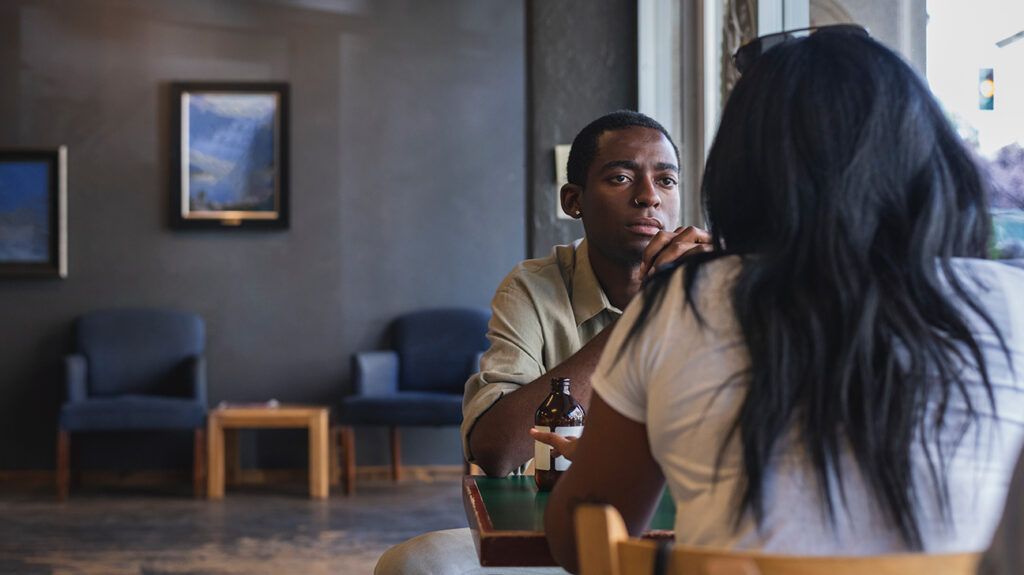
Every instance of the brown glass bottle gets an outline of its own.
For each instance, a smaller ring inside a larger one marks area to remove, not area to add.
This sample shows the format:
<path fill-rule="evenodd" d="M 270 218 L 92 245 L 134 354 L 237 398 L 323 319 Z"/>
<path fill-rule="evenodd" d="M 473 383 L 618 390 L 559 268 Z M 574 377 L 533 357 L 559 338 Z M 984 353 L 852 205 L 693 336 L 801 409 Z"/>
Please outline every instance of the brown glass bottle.
<path fill-rule="evenodd" d="M 553 378 L 551 382 L 551 392 L 535 413 L 535 428 L 541 431 L 554 432 L 565 437 L 579 437 L 583 429 L 585 414 L 583 409 L 570 393 L 571 380 L 567 378 Z M 564 457 L 555 457 L 549 445 L 535 441 L 535 482 L 539 490 L 550 490 L 564 471 L 569 468 L 570 462 Z"/>

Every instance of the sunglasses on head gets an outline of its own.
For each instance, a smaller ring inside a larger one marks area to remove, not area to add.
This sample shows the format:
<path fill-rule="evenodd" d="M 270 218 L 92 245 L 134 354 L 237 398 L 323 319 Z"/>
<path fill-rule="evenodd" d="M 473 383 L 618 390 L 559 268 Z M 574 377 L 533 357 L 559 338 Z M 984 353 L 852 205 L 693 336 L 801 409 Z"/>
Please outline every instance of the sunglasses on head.
<path fill-rule="evenodd" d="M 870 37 L 869 32 L 864 27 L 854 24 L 834 24 L 836 25 L 816 26 L 778 32 L 761 36 L 741 46 L 733 55 L 733 61 L 739 74 L 745 74 L 762 54 L 779 45 L 798 37 L 802 37 L 815 33 L 838 33 L 851 34 L 863 37 Z"/>

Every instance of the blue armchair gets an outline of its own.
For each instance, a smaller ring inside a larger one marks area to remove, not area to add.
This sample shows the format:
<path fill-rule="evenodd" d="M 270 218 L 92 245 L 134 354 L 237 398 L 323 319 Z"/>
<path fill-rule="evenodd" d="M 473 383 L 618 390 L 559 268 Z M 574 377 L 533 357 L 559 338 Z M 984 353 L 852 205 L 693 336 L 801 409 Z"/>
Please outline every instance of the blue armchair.
<path fill-rule="evenodd" d="M 180 311 L 149 309 L 123 309 L 91 312 L 76 319 L 73 339 L 75 352 L 65 357 L 65 377 L 67 400 L 60 409 L 57 454 L 57 490 L 59 499 L 67 498 L 70 481 L 70 433 L 86 431 L 192 430 L 194 437 L 193 488 L 199 496 L 202 492 L 205 463 L 205 441 L 204 432 L 207 398 L 204 321 L 197 315 Z"/>
<path fill-rule="evenodd" d="M 469 376 L 478 370 L 480 355 L 488 346 L 486 335 L 490 312 L 487 308 L 458 308 L 420 311 L 401 316 L 392 324 L 393 350 L 355 353 L 352 362 L 352 378 L 355 394 L 343 399 L 339 413 L 341 448 L 344 454 L 344 487 L 346 495 L 353 493 L 355 468 L 354 425 L 382 425 L 390 427 L 391 447 L 391 476 L 396 482 L 401 476 L 399 426 L 458 426 L 462 420 L 462 399 L 465 383 Z"/>

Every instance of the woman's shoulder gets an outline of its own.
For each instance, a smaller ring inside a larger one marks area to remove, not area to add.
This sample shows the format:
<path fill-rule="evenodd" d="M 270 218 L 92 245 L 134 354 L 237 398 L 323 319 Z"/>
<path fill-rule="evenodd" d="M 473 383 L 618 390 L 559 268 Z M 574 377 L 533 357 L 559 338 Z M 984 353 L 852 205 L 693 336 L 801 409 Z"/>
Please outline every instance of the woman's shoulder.
<path fill-rule="evenodd" d="M 702 263 L 698 266 L 682 265 L 675 272 L 671 281 L 676 284 L 684 282 L 688 274 L 697 274 L 694 280 L 694 289 L 698 294 L 717 293 L 729 287 L 735 280 L 736 276 L 742 267 L 742 257 L 735 255 L 727 255 Z"/>
<path fill-rule="evenodd" d="M 992 259 L 970 258 L 952 258 L 955 265 L 971 269 L 990 269 L 1012 274 L 1024 274 L 1024 258 L 1008 259 Z"/>
<path fill-rule="evenodd" d="M 952 264 L 961 281 L 961 285 L 975 297 L 1012 347 L 1024 348 L 1024 300 L 1020 296 L 1024 291 L 1024 260 L 991 260 L 971 258 L 953 258 Z"/>
<path fill-rule="evenodd" d="M 976 258 L 953 258 L 952 263 L 958 273 L 970 279 L 978 279 L 981 286 L 985 289 L 1008 289 L 1012 291 L 1024 289 L 1024 259 L 993 260 Z"/>
<path fill-rule="evenodd" d="M 702 319 L 717 325 L 730 316 L 732 287 L 742 266 L 742 257 L 733 255 L 726 255 L 697 265 L 685 264 L 677 267 L 661 295 L 661 303 L 672 309 L 684 309 L 683 317 L 689 317 L 692 305 Z M 687 274 L 695 274 L 690 291 L 686 289 L 684 284 L 688 281 Z"/>

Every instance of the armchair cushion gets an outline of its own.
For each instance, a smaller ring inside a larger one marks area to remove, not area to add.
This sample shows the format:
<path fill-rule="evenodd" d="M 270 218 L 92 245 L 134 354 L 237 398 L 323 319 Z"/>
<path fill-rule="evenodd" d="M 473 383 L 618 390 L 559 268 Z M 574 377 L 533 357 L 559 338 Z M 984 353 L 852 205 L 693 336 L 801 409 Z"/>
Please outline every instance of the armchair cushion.
<path fill-rule="evenodd" d="M 205 405 L 194 400 L 154 396 L 125 395 L 112 398 L 99 398 L 76 402 L 65 403 L 61 409 L 59 419 L 60 428 L 66 431 L 184 429 L 195 429 L 204 425 L 206 412 Z"/>
<path fill-rule="evenodd" d="M 488 348 L 486 333 L 490 312 L 485 308 L 460 308 L 427 310 L 408 314 L 399 318 L 394 325 L 395 348 L 400 358 L 399 389 L 403 391 L 429 391 L 462 395 L 466 380 L 472 374 L 477 353 Z"/>
<path fill-rule="evenodd" d="M 339 416 L 343 423 L 351 425 L 439 426 L 462 424 L 462 395 L 422 392 L 401 392 L 384 396 L 369 396 L 357 395 L 344 398 Z"/>
<path fill-rule="evenodd" d="M 201 355 L 205 344 L 205 329 L 201 318 L 195 314 L 171 310 L 151 309 L 119 309 L 92 312 L 82 316 L 76 324 L 75 342 L 77 351 L 88 358 L 88 389 L 90 397 L 107 397 L 125 394 L 146 394 L 185 397 L 191 396 L 195 387 L 181 380 L 182 362 L 191 357 Z"/>

